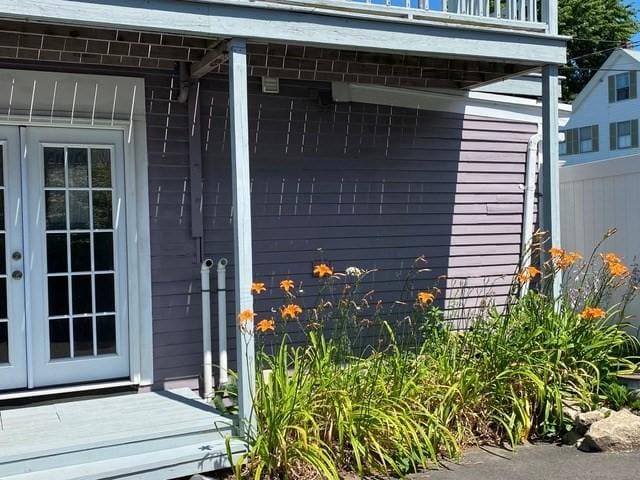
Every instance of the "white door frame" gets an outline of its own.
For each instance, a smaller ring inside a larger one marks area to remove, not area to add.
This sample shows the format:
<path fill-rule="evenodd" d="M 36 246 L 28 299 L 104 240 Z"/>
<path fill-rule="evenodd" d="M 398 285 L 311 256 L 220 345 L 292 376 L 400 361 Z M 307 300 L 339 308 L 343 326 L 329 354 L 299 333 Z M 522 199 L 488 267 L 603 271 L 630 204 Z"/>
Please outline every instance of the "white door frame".
<path fill-rule="evenodd" d="M 5 236 L 6 276 L 6 292 L 0 292 L 0 296 L 7 295 L 8 336 L 9 364 L 0 364 L 0 389 L 12 389 L 23 388 L 27 386 L 27 366 L 24 277 L 20 279 L 13 279 L 11 275 L 13 271 L 23 272 L 23 258 L 17 259 L 12 258 L 13 251 L 23 253 L 22 218 L 19 128 L 14 126 L 0 125 L 0 145 L 2 145 L 2 156 L 3 168 Z"/>
<path fill-rule="evenodd" d="M 129 341 L 130 383 L 146 387 L 153 383 L 152 316 L 151 305 L 150 238 L 149 223 L 148 170 L 146 143 L 146 125 L 144 121 L 136 120 L 128 122 L 122 121 L 95 122 L 93 126 L 86 125 L 70 126 L 67 122 L 52 123 L 50 118 L 33 117 L 27 122 L 19 120 L 6 121 L 0 120 L 0 126 L 25 126 L 42 127 L 111 130 L 122 132 L 124 143 L 123 147 L 124 183 L 126 202 L 127 298 L 129 325 Z M 61 390 L 75 390 L 72 386 Z M 4 398 L 0 390 L 0 399 Z"/>
<path fill-rule="evenodd" d="M 149 199 L 145 83 L 142 78 L 120 76 L 71 73 L 52 70 L 42 71 L 15 69 L 0 69 L 0 90 L 7 92 L 0 101 L 10 109 L 0 116 L 0 124 L 20 126 L 71 127 L 122 131 L 124 138 L 125 186 L 126 192 L 128 298 L 130 350 L 130 382 L 142 386 L 150 386 L 153 382 L 153 346 L 149 209 Z M 24 396 L 30 392 L 0 393 L 0 398 L 17 395 Z M 47 389 L 58 392 L 70 389 L 86 389 L 88 386 Z"/>

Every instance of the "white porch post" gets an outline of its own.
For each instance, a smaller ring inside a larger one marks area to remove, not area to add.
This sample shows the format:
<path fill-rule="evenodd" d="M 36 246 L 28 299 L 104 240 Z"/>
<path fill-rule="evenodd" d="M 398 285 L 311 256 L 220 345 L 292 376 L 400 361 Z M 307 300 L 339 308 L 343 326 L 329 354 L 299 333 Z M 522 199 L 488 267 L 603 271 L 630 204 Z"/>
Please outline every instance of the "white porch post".
<path fill-rule="evenodd" d="M 543 150 L 542 183 L 543 191 L 541 225 L 543 230 L 547 232 L 550 241 L 547 247 L 556 246 L 561 247 L 560 228 L 559 195 L 560 191 L 559 184 L 559 153 L 558 132 L 559 128 L 558 113 L 558 99 L 559 95 L 558 68 L 555 64 L 543 67 L 542 102 L 542 134 Z M 561 277 L 559 273 L 554 277 L 553 290 L 554 298 L 558 298 L 561 286 Z"/>
<path fill-rule="evenodd" d="M 249 154 L 247 74 L 246 43 L 244 39 L 234 39 L 229 42 L 229 80 L 230 84 L 231 144 L 232 168 L 235 279 L 235 308 L 236 320 L 240 312 L 253 309 L 253 298 L 251 293 L 252 273 L 252 249 Z M 241 433 L 251 429 L 255 419 L 253 412 L 253 400 L 255 381 L 255 353 L 253 335 L 253 322 L 248 321 L 242 330 L 236 322 L 238 377 L 238 411 Z"/>

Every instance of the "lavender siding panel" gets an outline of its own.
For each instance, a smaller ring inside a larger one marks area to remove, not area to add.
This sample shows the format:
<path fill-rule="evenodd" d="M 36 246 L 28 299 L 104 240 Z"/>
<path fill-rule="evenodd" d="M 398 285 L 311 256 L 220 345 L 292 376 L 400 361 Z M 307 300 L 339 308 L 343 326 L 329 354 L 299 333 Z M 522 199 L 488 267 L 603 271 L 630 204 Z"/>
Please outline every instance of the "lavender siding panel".
<path fill-rule="evenodd" d="M 312 305 L 317 281 L 311 275 L 313 261 L 327 260 L 339 271 L 351 265 L 379 269 L 364 285 L 376 289 L 375 299 L 391 302 L 399 297 L 404 277 L 417 257 L 424 254 L 432 271 L 418 282 L 417 288 L 430 287 L 441 274 L 448 278 L 439 281 L 448 299 L 458 297 L 465 283 L 469 307 L 477 304 L 488 290 L 494 293 L 497 303 L 502 303 L 519 256 L 526 142 L 537 131 L 536 125 L 446 113 L 362 104 L 323 104 L 318 100 L 330 87 L 324 83 L 282 81 L 280 95 L 262 95 L 258 79 L 250 79 L 250 146 L 253 187 L 255 274 L 269 289 L 255 305 L 264 314 L 282 300 L 277 283 L 285 276 L 306 284 L 300 303 Z M 200 372 L 201 354 L 199 247 L 191 237 L 187 104 L 177 103 L 179 81 L 173 72 L 138 72 L 146 81 L 154 337 L 154 374 L 158 387 L 168 382 L 192 385 Z M 204 234 L 201 253 L 217 260 L 223 255 L 230 259 L 227 284 L 233 286 L 232 212 L 231 208 L 227 81 L 224 76 L 210 76 L 201 83 L 201 102 L 204 181 Z M 107 67 L 91 67 L 93 73 L 131 73 Z M 228 292 L 228 310 L 233 313 L 233 291 Z M 231 313 L 226 320 L 232 333 L 235 320 Z"/>
<path fill-rule="evenodd" d="M 379 269 L 369 282 L 376 288 L 376 298 L 391 302 L 399 297 L 403 277 L 418 256 L 425 255 L 433 272 L 418 286 L 430 287 L 438 276 L 446 274 L 450 279 L 444 283 L 452 297 L 459 291 L 461 280 L 477 292 L 469 294 L 470 299 L 479 299 L 489 286 L 500 304 L 508 291 L 509 279 L 517 266 L 520 237 L 526 143 L 536 131 L 535 125 L 442 113 L 359 104 L 319 105 L 316 92 L 327 89 L 326 85 L 282 82 L 281 95 L 263 95 L 258 83 L 250 82 L 251 155 L 255 277 L 267 284 L 268 292 L 256 301 L 256 310 L 265 315 L 282 300 L 277 282 L 286 276 L 306 285 L 300 303 L 311 305 L 316 296 L 311 269 L 314 261 L 327 260 L 340 271 L 351 265 Z M 206 256 L 232 258 L 232 244 L 226 84 L 216 79 L 202 83 L 203 138 L 205 143 L 205 236 L 203 246 Z M 231 332 L 235 321 L 231 314 L 227 320 Z"/>

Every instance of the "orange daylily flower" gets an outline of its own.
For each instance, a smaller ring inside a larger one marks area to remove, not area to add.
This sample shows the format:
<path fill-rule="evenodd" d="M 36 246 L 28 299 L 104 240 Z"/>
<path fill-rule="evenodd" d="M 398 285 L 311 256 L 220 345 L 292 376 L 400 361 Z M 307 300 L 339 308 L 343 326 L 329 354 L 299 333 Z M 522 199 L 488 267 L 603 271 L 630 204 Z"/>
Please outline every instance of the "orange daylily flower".
<path fill-rule="evenodd" d="M 251 292 L 254 294 L 259 294 L 267 290 L 264 283 L 262 282 L 253 282 L 251 288 Z"/>
<path fill-rule="evenodd" d="M 294 284 L 293 280 L 289 279 L 285 279 L 280 282 L 280 288 L 286 292 L 287 293 L 289 293 L 291 289 L 293 289 L 295 284 Z"/>
<path fill-rule="evenodd" d="M 263 333 L 269 331 L 274 331 L 275 329 L 275 321 L 272 319 L 264 319 L 262 320 L 256 324 L 256 329 L 261 332 Z"/>
<path fill-rule="evenodd" d="M 285 319 L 288 317 L 292 320 L 297 319 L 298 315 L 302 313 L 302 309 L 299 305 L 293 304 L 289 304 L 280 308 L 280 312 L 283 319 Z"/>
<path fill-rule="evenodd" d="M 523 284 L 529 281 L 542 273 L 539 269 L 534 266 L 530 266 L 519 272 L 517 276 L 519 283 Z"/>
<path fill-rule="evenodd" d="M 313 270 L 313 274 L 318 277 L 321 278 L 333 275 L 333 270 L 327 265 L 323 263 L 322 264 L 316 265 Z"/>
<path fill-rule="evenodd" d="M 606 314 L 605 310 L 599 307 L 587 307 L 580 313 L 579 317 L 586 320 L 590 320 L 604 318 Z"/>
<path fill-rule="evenodd" d="M 556 265 L 559 269 L 567 269 L 577 261 L 583 258 L 582 255 L 576 252 L 567 252 L 563 249 L 558 247 L 553 247 L 549 249 L 549 252 Z"/>
<path fill-rule="evenodd" d="M 621 259 L 614 253 L 610 252 L 605 254 L 601 254 L 603 261 L 604 262 L 608 264 L 615 264 L 622 263 Z"/>
<path fill-rule="evenodd" d="M 435 296 L 432 292 L 422 291 L 418 293 L 417 298 L 418 302 L 422 305 L 427 305 L 433 302 L 435 298 Z"/>
<path fill-rule="evenodd" d="M 239 313 L 238 316 L 238 322 L 240 326 L 244 326 L 244 324 L 253 320 L 253 319 L 256 315 L 252 310 L 248 309 L 249 310 L 244 310 Z"/>
<path fill-rule="evenodd" d="M 554 258 L 560 257 L 560 256 L 564 255 L 565 252 L 564 249 L 557 247 L 551 247 L 549 250 L 550 255 Z"/>
<path fill-rule="evenodd" d="M 621 263 L 616 263 L 608 266 L 611 274 L 614 276 L 619 277 L 623 277 L 627 275 L 628 275 L 629 271 L 627 267 Z"/>
<path fill-rule="evenodd" d="M 602 259 L 608 268 L 612 276 L 619 277 L 624 277 L 629 274 L 628 268 L 624 265 L 619 257 L 615 253 L 611 253 L 601 254 Z"/>

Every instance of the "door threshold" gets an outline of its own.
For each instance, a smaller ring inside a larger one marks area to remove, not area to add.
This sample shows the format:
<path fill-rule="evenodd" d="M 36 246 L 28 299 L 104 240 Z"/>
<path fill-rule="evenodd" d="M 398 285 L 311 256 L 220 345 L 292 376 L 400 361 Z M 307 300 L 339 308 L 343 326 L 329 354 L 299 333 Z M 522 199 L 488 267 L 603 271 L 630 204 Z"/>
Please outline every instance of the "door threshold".
<path fill-rule="evenodd" d="M 6 393 L 0 393 L 0 401 L 12 400 L 27 399 L 49 396 L 64 395 L 86 392 L 106 390 L 130 387 L 138 387 L 136 383 L 127 380 L 125 381 L 118 381 L 95 383 L 62 386 L 58 387 L 46 387 L 30 390 L 23 390 Z"/>

